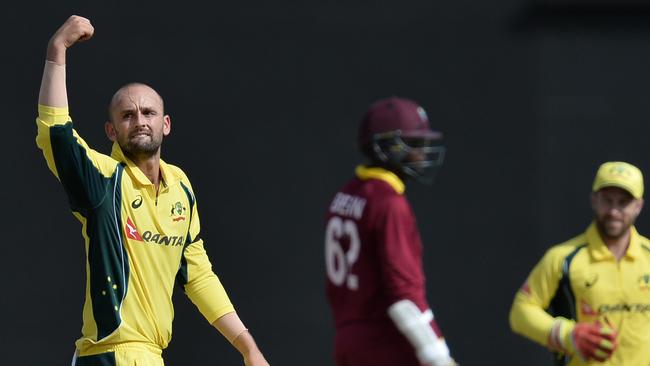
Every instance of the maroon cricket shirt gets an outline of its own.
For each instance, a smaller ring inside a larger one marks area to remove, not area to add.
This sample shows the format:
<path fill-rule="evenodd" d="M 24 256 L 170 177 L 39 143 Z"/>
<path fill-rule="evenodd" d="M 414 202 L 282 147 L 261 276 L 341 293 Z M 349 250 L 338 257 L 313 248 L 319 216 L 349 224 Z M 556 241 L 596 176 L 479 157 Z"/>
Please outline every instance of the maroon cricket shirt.
<path fill-rule="evenodd" d="M 382 169 L 358 167 L 357 176 L 345 184 L 334 196 L 326 213 L 326 228 L 325 253 L 327 277 L 326 290 L 336 328 L 335 351 L 336 355 L 363 350 L 393 347 L 408 350 L 412 358 L 414 352 L 387 314 L 388 307 L 399 300 L 410 299 L 423 311 L 429 309 L 425 294 L 425 280 L 422 267 L 422 245 L 413 212 L 405 196 L 399 191 L 403 189 L 403 183 L 392 173 Z M 433 320 L 431 324 L 438 337 L 441 333 Z"/>

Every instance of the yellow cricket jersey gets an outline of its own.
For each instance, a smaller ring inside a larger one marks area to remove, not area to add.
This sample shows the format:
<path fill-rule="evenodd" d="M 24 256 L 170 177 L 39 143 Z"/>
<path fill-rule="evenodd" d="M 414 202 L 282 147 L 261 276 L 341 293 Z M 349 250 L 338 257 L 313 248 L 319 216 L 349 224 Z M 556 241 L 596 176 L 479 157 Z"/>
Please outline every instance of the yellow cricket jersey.
<path fill-rule="evenodd" d="M 632 226 L 630 243 L 625 255 L 618 262 L 603 242 L 594 223 L 583 234 L 549 249 L 530 274 L 526 282 L 515 296 L 510 315 L 510 322 L 514 331 L 552 349 L 556 349 L 551 336 L 551 329 L 556 320 L 561 320 L 570 329 L 575 322 L 609 321 L 618 331 L 618 348 L 609 360 L 603 363 L 582 361 L 579 356 L 558 355 L 557 364 L 576 366 L 580 365 L 627 366 L 650 366 L 650 240 L 642 236 Z"/>
<path fill-rule="evenodd" d="M 159 350 L 165 348 L 171 340 L 173 312 L 172 295 L 174 283 L 181 285 L 188 296 L 210 323 L 234 309 L 218 278 L 213 272 L 202 241 L 199 237 L 200 225 L 195 198 L 188 177 L 177 167 L 160 161 L 161 182 L 157 193 L 156 188 L 136 165 L 125 156 L 116 142 L 113 146 L 111 157 L 92 150 L 74 130 L 67 108 L 55 108 L 40 105 L 39 110 L 37 144 L 44 154 L 48 166 L 61 182 L 67 194 L 74 216 L 81 222 L 86 252 L 86 295 L 83 310 L 82 337 L 75 342 L 80 356 L 106 352 L 118 345 L 130 344 L 141 345 Z"/>

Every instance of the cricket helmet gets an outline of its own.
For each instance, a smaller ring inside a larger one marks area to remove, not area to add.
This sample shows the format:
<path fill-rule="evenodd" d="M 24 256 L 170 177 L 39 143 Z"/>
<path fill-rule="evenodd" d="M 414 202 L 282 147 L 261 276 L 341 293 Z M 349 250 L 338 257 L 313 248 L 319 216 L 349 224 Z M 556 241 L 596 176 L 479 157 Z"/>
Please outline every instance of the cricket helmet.
<path fill-rule="evenodd" d="M 412 100 L 396 97 L 391 97 L 379 100 L 372 104 L 364 116 L 359 129 L 358 142 L 362 152 L 369 160 L 371 164 L 381 166 L 396 173 L 401 176 L 414 178 L 423 183 L 431 183 L 438 169 L 444 160 L 445 148 L 442 144 L 442 133 L 431 129 L 427 115 L 423 108 Z"/>

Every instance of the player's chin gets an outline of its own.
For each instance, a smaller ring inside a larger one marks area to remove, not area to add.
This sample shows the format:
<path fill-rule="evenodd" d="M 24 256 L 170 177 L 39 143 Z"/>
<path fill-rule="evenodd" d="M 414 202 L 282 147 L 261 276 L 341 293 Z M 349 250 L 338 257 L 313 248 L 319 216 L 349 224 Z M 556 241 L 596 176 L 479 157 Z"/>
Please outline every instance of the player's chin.
<path fill-rule="evenodd" d="M 135 154 L 152 154 L 156 152 L 160 146 L 160 144 L 150 140 L 148 141 L 131 141 L 128 145 L 128 152 Z"/>
<path fill-rule="evenodd" d="M 608 221 L 604 226 L 606 232 L 608 236 L 613 238 L 617 238 L 625 234 L 626 231 L 628 227 L 621 221 Z"/>
<path fill-rule="evenodd" d="M 143 145 L 150 144 L 153 140 L 151 136 L 146 134 L 143 134 L 139 135 L 135 135 L 130 137 L 128 142 L 132 145 Z"/>

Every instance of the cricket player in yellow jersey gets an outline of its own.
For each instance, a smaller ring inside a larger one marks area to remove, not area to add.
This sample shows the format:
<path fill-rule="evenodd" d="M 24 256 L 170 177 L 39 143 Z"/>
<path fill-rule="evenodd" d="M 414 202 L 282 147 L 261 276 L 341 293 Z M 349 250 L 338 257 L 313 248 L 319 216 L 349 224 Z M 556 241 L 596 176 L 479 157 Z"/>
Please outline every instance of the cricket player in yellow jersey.
<path fill-rule="evenodd" d="M 644 183 L 641 171 L 634 166 L 624 162 L 608 162 L 601 165 L 594 180 L 591 201 L 594 214 L 594 221 L 583 234 L 551 248 L 534 268 L 526 281 L 515 297 L 510 314 L 510 325 L 515 332 L 547 347 L 557 353 L 556 364 L 573 366 L 586 365 L 650 366 L 650 240 L 640 235 L 634 227 L 634 223 L 643 206 Z"/>
<path fill-rule="evenodd" d="M 163 100 L 158 93 L 146 85 L 135 83 L 124 86 L 116 92 L 109 106 L 109 121 L 104 125 L 108 138 L 114 142 L 111 155 L 103 155 L 90 148 L 75 131 L 68 110 L 65 70 L 67 48 L 92 37 L 94 29 L 88 19 L 72 15 L 50 39 L 39 98 L 39 107 L 37 145 L 42 149 L 48 166 L 64 187 L 74 216 L 81 222 L 86 251 L 86 298 L 84 303 L 82 336 L 77 341 L 73 365 L 163 366 L 162 352 L 171 339 L 173 313 L 172 292 L 175 283 L 180 285 L 205 318 L 221 332 L 241 353 L 247 366 L 269 366 L 234 309 L 219 280 L 213 272 L 199 235 L 200 227 L 196 201 L 190 182 L 182 170 L 160 159 L 162 138 L 170 133 L 171 119 L 164 112 Z"/>

